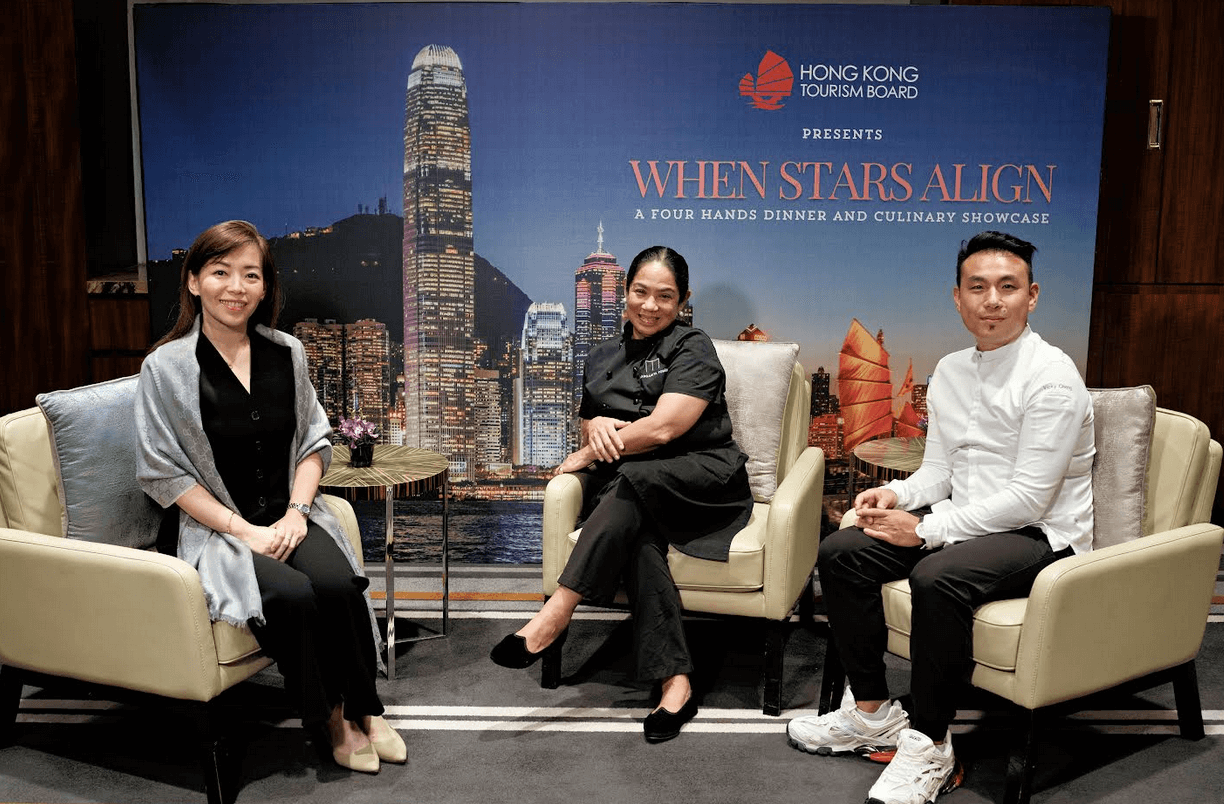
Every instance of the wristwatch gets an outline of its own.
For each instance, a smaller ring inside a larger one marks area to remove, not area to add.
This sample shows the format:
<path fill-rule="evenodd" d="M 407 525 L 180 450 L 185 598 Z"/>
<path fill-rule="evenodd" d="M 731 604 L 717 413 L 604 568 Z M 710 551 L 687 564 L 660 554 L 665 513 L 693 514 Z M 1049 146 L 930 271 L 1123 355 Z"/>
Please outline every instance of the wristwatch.
<path fill-rule="evenodd" d="M 288 509 L 295 510 L 302 514 L 304 518 L 308 518 L 311 510 L 311 506 L 307 504 L 295 502 L 290 502 L 288 505 Z"/>

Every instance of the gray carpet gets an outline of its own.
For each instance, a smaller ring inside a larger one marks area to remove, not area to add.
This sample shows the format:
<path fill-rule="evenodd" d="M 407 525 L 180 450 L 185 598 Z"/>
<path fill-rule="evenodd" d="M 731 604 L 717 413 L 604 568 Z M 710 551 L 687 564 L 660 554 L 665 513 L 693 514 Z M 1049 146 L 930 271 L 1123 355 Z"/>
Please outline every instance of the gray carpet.
<path fill-rule="evenodd" d="M 516 629 L 539 604 L 491 600 L 453 602 L 449 637 L 400 646 L 396 681 L 378 681 L 389 717 L 409 742 L 408 766 L 387 765 L 377 776 L 352 774 L 323 759 L 291 717 L 276 671 L 269 670 L 228 693 L 228 720 L 242 739 L 239 802 L 606 802 L 667 801 L 726 802 L 860 802 L 882 767 L 859 759 L 811 757 L 786 746 L 786 718 L 815 704 L 824 652 L 824 637 L 814 629 L 795 628 L 787 647 L 783 718 L 769 718 L 760 713 L 761 629 L 747 620 L 691 619 L 685 625 L 699 669 L 695 679 L 702 706 L 699 717 L 673 742 L 650 746 L 642 739 L 640 721 L 651 705 L 652 688 L 630 679 L 630 631 L 621 613 L 590 610 L 575 623 L 566 648 L 561 689 L 541 690 L 538 667 L 514 672 L 491 665 L 486 652 L 503 634 Z M 109 692 L 58 681 L 25 690 L 13 744 L 0 750 L 0 802 L 204 802 L 194 722 L 147 699 L 113 702 Z M 1171 687 L 1096 696 L 1075 716 L 1057 721 L 1040 738 L 1034 802 L 1200 802 L 1224 800 L 1224 616 L 1213 613 L 1198 666 L 1208 737 L 1195 743 L 1176 736 Z M 966 804 L 1000 800 L 1009 742 L 1016 737 L 1011 717 L 986 695 L 967 691 L 953 743 L 967 770 L 965 787 L 939 800 Z M 451 591 L 494 590 L 509 595 L 538 583 L 538 567 L 453 567 Z M 405 615 L 425 633 L 439 628 L 433 601 L 407 601 Z M 894 690 L 906 691 L 908 664 L 889 658 Z"/>

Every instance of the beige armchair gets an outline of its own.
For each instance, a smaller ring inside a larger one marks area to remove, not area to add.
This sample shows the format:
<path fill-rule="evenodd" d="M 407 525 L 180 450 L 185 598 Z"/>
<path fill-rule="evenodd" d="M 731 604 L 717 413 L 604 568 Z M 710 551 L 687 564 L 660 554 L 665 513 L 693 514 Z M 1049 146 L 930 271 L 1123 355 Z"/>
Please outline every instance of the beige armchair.
<path fill-rule="evenodd" d="M 1134 539 L 1125 540 L 1117 534 L 1116 500 L 1099 483 L 1103 457 L 1141 456 L 1128 435 L 1122 435 L 1100 403 L 1102 392 L 1093 390 L 1098 453 L 1094 471 L 1096 522 L 1093 552 L 1058 560 L 1039 574 L 1028 598 L 991 602 L 976 610 L 973 631 L 974 666 L 970 683 L 1021 708 L 1025 724 L 1023 740 L 1013 749 L 1008 765 L 1005 801 L 1015 804 L 1029 801 L 1034 768 L 1036 726 L 1046 718 L 1076 707 L 1058 705 L 1133 681 L 1144 687 L 1172 680 L 1182 737 L 1199 740 L 1204 734 L 1195 666 L 1219 569 L 1224 528 L 1209 523 L 1221 462 L 1221 446 L 1197 418 L 1155 407 L 1146 474 L 1146 505 L 1136 508 Z M 901 580 L 883 586 L 889 652 L 908 659 L 911 609 L 908 581 Z M 830 654 L 825 667 L 819 711 L 826 712 L 840 700 L 845 680 L 840 663 Z M 1136 468 L 1140 496 L 1144 482 L 1140 463 Z M 841 524 L 853 524 L 853 510 Z"/>
<path fill-rule="evenodd" d="M 57 473 L 47 421 L 37 407 L 0 417 L 0 745 L 11 739 L 25 676 L 30 672 L 79 680 L 197 703 L 206 727 L 205 786 L 210 804 L 233 800 L 232 779 L 222 779 L 223 748 L 215 703 L 221 693 L 271 664 L 250 633 L 222 622 L 210 622 L 197 570 L 177 558 L 142 549 L 62 537 L 64 509 L 57 495 Z M 341 498 L 326 498 L 361 556 L 359 529 L 351 506 Z"/>
<path fill-rule="evenodd" d="M 810 581 L 818 550 L 824 478 L 824 455 L 820 449 L 807 446 L 811 385 L 797 359 L 798 347 L 794 344 L 714 341 L 727 376 L 727 400 L 737 441 L 748 456 L 756 503 L 749 524 L 733 539 L 728 563 L 698 559 L 672 549 L 667 560 L 687 611 L 765 619 L 763 709 L 766 714 L 779 715 L 785 635 L 791 614 L 802 594 L 810 592 Z M 546 597 L 557 590 L 557 581 L 581 530 L 575 530 L 583 495 L 577 475 L 565 474 L 551 480 L 545 494 L 543 524 L 543 590 Z M 560 659 L 546 653 L 541 686 L 556 688 L 560 679 Z"/>

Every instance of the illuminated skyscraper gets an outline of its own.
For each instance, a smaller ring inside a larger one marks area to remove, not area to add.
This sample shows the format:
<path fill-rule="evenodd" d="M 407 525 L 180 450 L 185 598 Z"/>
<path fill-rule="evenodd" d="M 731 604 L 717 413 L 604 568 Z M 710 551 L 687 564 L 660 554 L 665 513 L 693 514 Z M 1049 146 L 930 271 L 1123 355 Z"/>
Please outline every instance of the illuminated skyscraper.
<path fill-rule="evenodd" d="M 914 384 L 912 392 L 912 403 L 915 410 L 920 417 L 927 417 L 927 398 L 928 384 Z"/>
<path fill-rule="evenodd" d="M 459 58 L 449 46 L 429 45 L 417 53 L 407 82 L 404 139 L 403 207 L 404 211 L 403 270 L 405 398 L 404 440 L 407 445 L 430 448 L 449 457 L 452 480 L 470 479 L 475 459 L 475 430 L 472 418 L 474 355 L 473 351 L 474 297 L 471 160 L 471 145 L 465 82 Z"/>
<path fill-rule="evenodd" d="M 533 303 L 525 316 L 520 352 L 520 369 L 516 384 L 518 451 L 515 463 L 541 466 L 557 466 L 568 455 L 570 423 L 572 419 L 573 337 L 570 333 L 564 307 L 560 302 Z"/>
<path fill-rule="evenodd" d="M 317 319 L 309 318 L 294 325 L 292 335 L 303 343 L 308 369 L 309 377 L 320 403 L 334 426 L 344 411 L 344 326 L 331 320 L 320 323 Z"/>
<path fill-rule="evenodd" d="M 508 463 L 506 452 L 503 447 L 502 430 L 502 397 L 500 385 L 501 378 L 499 371 L 476 368 L 474 386 L 475 398 L 474 415 L 476 427 L 477 466 L 487 466 Z"/>
<path fill-rule="evenodd" d="M 844 457 L 843 442 L 844 428 L 840 417 L 835 413 L 824 413 L 813 417 L 809 425 L 808 445 L 819 447 L 824 451 L 825 459 L 829 461 L 837 460 Z"/>
<path fill-rule="evenodd" d="M 316 319 L 307 319 L 294 325 L 292 334 L 303 343 L 310 378 L 320 402 L 331 422 L 336 425 L 341 417 L 359 416 L 378 425 L 381 434 L 388 433 L 388 417 L 392 402 L 390 387 L 389 337 L 384 324 L 366 318 L 353 324 L 340 324 L 330 320 L 320 324 Z"/>
<path fill-rule="evenodd" d="M 837 412 L 836 398 L 830 394 L 831 377 L 824 367 L 820 366 L 811 376 L 812 389 L 810 407 L 810 415 L 815 416 Z"/>
<path fill-rule="evenodd" d="M 393 403 L 390 392 L 389 336 L 383 323 L 368 319 L 364 319 L 345 326 L 345 360 L 346 390 L 349 416 L 357 416 L 378 426 L 380 434 L 387 434 L 389 427 L 389 412 Z"/>
<path fill-rule="evenodd" d="M 574 333 L 574 384 L 575 414 L 581 398 L 585 362 L 592 346 L 601 341 L 620 336 L 623 319 L 625 270 L 618 265 L 614 256 L 603 249 L 603 223 L 599 224 L 596 250 L 587 257 L 575 272 Z"/>

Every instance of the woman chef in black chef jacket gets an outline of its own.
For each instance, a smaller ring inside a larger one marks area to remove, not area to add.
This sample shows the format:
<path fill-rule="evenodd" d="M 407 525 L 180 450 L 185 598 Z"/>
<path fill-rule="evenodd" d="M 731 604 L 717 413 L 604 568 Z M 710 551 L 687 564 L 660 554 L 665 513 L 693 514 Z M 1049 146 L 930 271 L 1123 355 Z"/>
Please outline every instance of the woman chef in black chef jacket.
<path fill-rule="evenodd" d="M 743 454 L 735 443 L 724 397 L 726 377 L 708 335 L 676 319 L 689 294 L 688 266 L 680 253 L 659 245 L 638 253 L 626 274 L 626 321 L 622 337 L 594 345 L 587 360 L 580 415 L 583 446 L 566 458 L 556 471 L 585 474 L 583 528 L 554 594 L 529 623 L 494 647 L 491 657 L 499 666 L 528 667 L 547 650 L 560 650 L 577 603 L 608 604 L 623 580 L 632 609 L 639 678 L 661 681 L 661 700 L 643 724 L 647 741 L 658 742 L 675 737 L 698 710 L 688 678 L 694 667 L 683 635 L 680 598 L 666 561 L 669 545 L 698 558 L 727 561 L 731 539 L 748 521 L 753 503 Z"/>

